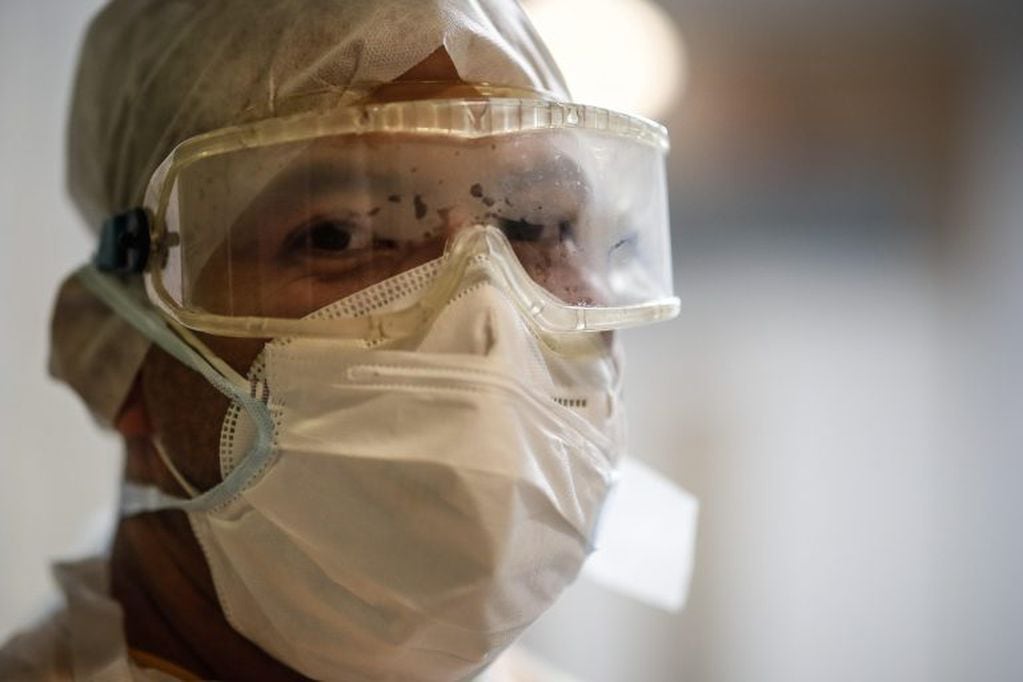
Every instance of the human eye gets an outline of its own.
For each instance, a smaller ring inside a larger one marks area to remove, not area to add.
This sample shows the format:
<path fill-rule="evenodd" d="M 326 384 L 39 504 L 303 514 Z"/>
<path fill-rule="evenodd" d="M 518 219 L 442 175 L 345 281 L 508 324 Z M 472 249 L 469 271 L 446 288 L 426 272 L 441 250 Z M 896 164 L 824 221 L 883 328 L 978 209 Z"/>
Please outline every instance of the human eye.
<path fill-rule="evenodd" d="M 284 242 L 283 251 L 286 256 L 294 258 L 320 258 L 349 256 L 372 246 L 371 231 L 368 225 L 353 216 L 316 216 L 290 232 Z"/>
<path fill-rule="evenodd" d="M 497 219 L 498 226 L 508 239 L 512 243 L 555 244 L 563 244 L 574 241 L 575 222 L 571 220 L 535 221 L 522 217 L 514 219 L 501 217 Z"/>

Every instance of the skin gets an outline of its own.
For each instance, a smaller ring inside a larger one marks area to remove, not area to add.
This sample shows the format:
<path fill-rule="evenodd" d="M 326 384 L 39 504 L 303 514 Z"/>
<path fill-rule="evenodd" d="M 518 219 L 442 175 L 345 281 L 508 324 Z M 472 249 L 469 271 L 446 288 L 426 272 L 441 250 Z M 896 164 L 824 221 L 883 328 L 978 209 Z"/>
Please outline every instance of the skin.
<path fill-rule="evenodd" d="M 258 679 L 273 682 L 305 679 L 236 632 L 223 615 L 208 567 L 184 512 L 164 511 L 122 519 L 117 529 L 111 557 L 111 590 L 123 608 L 126 639 L 139 661 L 151 666 L 153 657 L 170 664 L 182 674 L 202 679 Z M 197 489 L 206 490 L 221 482 L 218 457 L 220 430 L 229 401 L 200 376 L 154 346 L 145 359 L 135 386 L 126 403 L 119 426 L 124 436 L 126 452 L 125 478 L 155 485 L 172 495 L 187 496 L 158 455 L 155 443 L 159 442 L 177 470 Z M 272 292 L 251 305 L 266 313 L 299 315 L 358 290 L 371 283 L 441 255 L 445 238 L 473 217 L 455 206 L 421 206 L 422 201 L 405 201 L 405 208 L 421 217 L 423 229 L 436 237 L 409 249 L 398 249 L 385 260 L 387 273 L 371 269 L 354 270 L 326 285 L 318 283 Z M 450 57 L 441 49 L 375 94 L 374 99 L 384 101 L 473 95 L 473 89 L 460 81 Z M 266 340 L 202 336 L 208 347 L 244 376 Z M 435 176 L 449 178 L 470 206 L 483 202 L 485 192 L 474 187 L 470 173 L 460 177 L 449 159 L 430 161 L 428 149 L 419 164 L 442 169 Z M 245 261 L 219 250 L 210 255 L 210 274 L 225 271 L 220 264 L 229 257 L 238 268 Z M 539 262 L 535 242 L 515 245 L 528 269 L 530 260 Z M 256 288 L 264 268 L 248 273 L 236 272 L 236 277 Z M 237 219 L 242 222 L 266 215 L 266 207 L 257 206 Z M 202 275 L 197 286 L 211 292 L 223 291 L 223 284 L 215 280 L 204 282 Z M 227 305 L 212 294 L 203 303 L 211 308 Z"/>

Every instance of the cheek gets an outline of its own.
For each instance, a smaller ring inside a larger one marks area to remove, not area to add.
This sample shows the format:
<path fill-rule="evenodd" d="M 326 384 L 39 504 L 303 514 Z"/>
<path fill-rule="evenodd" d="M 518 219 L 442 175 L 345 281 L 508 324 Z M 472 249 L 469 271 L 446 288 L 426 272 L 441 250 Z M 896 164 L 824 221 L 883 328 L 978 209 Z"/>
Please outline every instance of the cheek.
<path fill-rule="evenodd" d="M 246 377 L 253 363 L 269 339 L 249 338 L 230 338 L 212 335 L 200 332 L 196 332 L 197 337 L 215 354 L 243 377 Z"/>
<path fill-rule="evenodd" d="M 154 432 L 161 440 L 168 454 L 183 475 L 194 485 L 203 490 L 213 487 L 221 480 L 219 461 L 219 442 L 221 426 L 229 404 L 228 399 L 215 389 L 200 375 L 157 348 L 152 348 L 143 365 L 140 380 L 143 396 Z"/>

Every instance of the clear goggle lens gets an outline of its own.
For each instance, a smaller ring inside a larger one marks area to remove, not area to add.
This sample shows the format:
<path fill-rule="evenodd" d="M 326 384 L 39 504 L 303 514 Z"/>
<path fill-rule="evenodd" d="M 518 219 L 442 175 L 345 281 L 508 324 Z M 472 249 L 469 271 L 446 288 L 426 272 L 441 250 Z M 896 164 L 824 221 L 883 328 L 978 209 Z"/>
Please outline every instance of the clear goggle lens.
<path fill-rule="evenodd" d="M 482 225 L 500 231 L 528 279 L 561 305 L 596 310 L 632 309 L 635 324 L 635 310 L 673 300 L 663 147 L 634 136 L 579 126 L 547 126 L 471 136 L 449 131 L 403 129 L 325 132 L 320 128 L 307 135 L 265 135 L 259 140 L 211 139 L 183 152 L 157 173 L 162 183 L 151 190 L 150 207 L 156 215 L 158 251 L 148 273 L 150 290 L 164 308 L 190 326 L 202 328 L 204 319 L 217 320 L 210 327 L 230 334 L 231 319 L 249 320 L 235 331 L 240 335 L 253 335 L 251 320 L 262 320 L 260 334 L 273 335 L 274 321 L 297 321 L 340 299 L 442 255 L 461 231 Z"/>

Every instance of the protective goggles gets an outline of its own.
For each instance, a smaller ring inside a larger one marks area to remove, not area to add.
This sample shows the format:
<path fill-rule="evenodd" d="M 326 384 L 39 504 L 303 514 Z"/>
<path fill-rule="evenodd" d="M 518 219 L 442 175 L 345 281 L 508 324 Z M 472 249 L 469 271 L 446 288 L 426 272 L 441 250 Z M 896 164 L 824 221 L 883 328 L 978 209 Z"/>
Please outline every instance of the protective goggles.
<path fill-rule="evenodd" d="M 506 286 L 530 320 L 549 332 L 602 331 L 667 319 L 678 314 L 679 302 L 673 295 L 664 158 L 668 147 L 666 131 L 656 123 L 592 107 L 533 100 L 491 99 L 415 101 L 358 106 L 323 114 L 274 119 L 202 135 L 181 143 L 154 173 L 143 208 L 109 221 L 97 260 L 102 270 L 144 269 L 148 295 L 169 317 L 188 328 L 221 335 L 248 337 L 313 336 L 364 338 L 404 335 L 448 298 L 466 274 L 483 265 Z M 411 308 L 348 319 L 318 319 L 311 314 L 329 304 L 434 259 L 443 259 L 441 274 Z"/>

